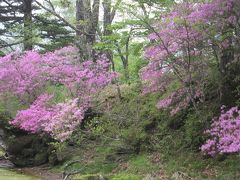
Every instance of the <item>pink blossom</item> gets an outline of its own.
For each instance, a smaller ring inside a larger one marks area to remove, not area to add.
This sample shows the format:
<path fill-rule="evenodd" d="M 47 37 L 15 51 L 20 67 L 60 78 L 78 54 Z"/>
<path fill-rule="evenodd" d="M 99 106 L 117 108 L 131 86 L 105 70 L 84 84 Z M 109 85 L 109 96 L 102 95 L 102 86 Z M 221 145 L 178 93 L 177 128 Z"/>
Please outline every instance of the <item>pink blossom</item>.
<path fill-rule="evenodd" d="M 218 154 L 225 154 L 236 153 L 240 152 L 240 111 L 238 107 L 233 107 L 230 109 L 226 111 L 224 106 L 223 108 L 222 106 L 221 115 L 217 118 L 213 118 L 213 121 L 210 129 L 206 131 L 207 134 L 211 136 L 211 138 L 206 141 L 206 143 L 201 146 L 201 149 L 204 154 L 208 154 L 209 155 L 214 156 Z"/>
<path fill-rule="evenodd" d="M 113 79 L 117 77 L 116 73 L 109 71 L 110 63 L 105 56 L 100 56 L 96 62 L 90 61 L 80 62 L 77 48 L 70 46 L 55 51 L 44 54 L 40 54 L 34 51 L 28 51 L 21 54 L 16 52 L 0 58 L 0 93 L 11 93 L 17 96 L 21 101 L 25 101 L 29 108 L 19 111 L 11 124 L 21 129 L 34 133 L 47 133 L 57 139 L 62 141 L 66 140 L 81 123 L 85 116 L 85 112 L 91 105 L 91 97 L 102 88 L 111 83 Z M 49 85 L 53 85 L 57 84 L 63 86 L 67 91 L 65 102 L 54 105 L 52 101 L 54 95 L 45 94 Z"/>

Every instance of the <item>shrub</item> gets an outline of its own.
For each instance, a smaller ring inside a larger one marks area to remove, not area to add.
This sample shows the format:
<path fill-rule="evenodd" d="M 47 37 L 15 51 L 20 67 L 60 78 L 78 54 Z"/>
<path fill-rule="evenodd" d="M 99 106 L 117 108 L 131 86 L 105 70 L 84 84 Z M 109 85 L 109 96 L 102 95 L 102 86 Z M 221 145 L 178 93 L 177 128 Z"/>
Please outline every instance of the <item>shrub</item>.
<path fill-rule="evenodd" d="M 218 154 L 227 154 L 236 153 L 240 152 L 240 111 L 238 107 L 233 107 L 226 111 L 224 105 L 222 108 L 221 114 L 218 118 L 214 118 L 210 129 L 205 132 L 211 137 L 206 141 L 206 143 L 200 147 L 203 153 L 212 156 L 214 156 Z"/>

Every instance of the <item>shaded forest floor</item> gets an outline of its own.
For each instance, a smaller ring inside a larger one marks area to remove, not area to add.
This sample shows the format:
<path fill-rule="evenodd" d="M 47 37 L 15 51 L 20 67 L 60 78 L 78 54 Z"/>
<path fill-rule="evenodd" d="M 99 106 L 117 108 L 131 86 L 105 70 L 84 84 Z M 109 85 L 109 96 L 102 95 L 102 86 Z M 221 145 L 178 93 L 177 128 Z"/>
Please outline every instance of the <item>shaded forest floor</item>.
<path fill-rule="evenodd" d="M 240 168 L 239 164 L 240 158 L 238 154 L 226 156 L 221 156 L 213 158 L 207 157 L 201 153 L 199 148 L 204 141 L 203 137 L 203 133 L 206 122 L 210 122 L 213 116 L 214 104 L 208 104 L 203 107 L 199 107 L 200 118 L 194 111 L 189 110 L 171 118 L 165 111 L 161 111 L 156 108 L 156 104 L 161 95 L 157 94 L 153 94 L 146 96 L 142 96 L 141 91 L 142 88 L 137 84 L 132 85 L 124 85 L 120 86 L 122 99 L 118 98 L 117 91 L 115 86 L 105 89 L 95 100 L 99 106 L 95 107 L 92 111 L 94 115 L 87 118 L 83 126 L 76 130 L 70 139 L 63 143 L 54 143 L 51 145 L 55 146 L 57 158 L 60 161 L 58 165 L 18 169 L 24 173 L 39 177 L 42 179 L 49 179 L 53 180 L 62 179 L 62 174 L 65 170 L 66 174 L 78 171 L 79 173 L 74 175 L 70 175 L 68 179 L 91 180 L 105 179 L 116 180 L 162 180 L 166 179 L 181 180 L 191 180 L 212 179 L 227 180 L 240 179 Z M 76 161 L 70 166 L 66 166 L 70 163 Z"/>
<path fill-rule="evenodd" d="M 84 148 L 72 148 L 64 152 L 72 156 L 63 164 L 55 167 L 50 171 L 57 172 L 64 171 L 64 166 L 68 163 L 79 159 L 79 162 L 75 164 L 68 169 L 70 171 L 80 170 L 80 173 L 76 175 L 70 176 L 70 179 L 88 180 L 93 179 L 101 179 L 103 178 L 117 180 L 138 180 L 142 179 L 149 180 L 158 180 L 171 179 L 176 180 L 183 179 L 181 180 L 216 179 L 222 180 L 231 179 L 240 179 L 239 156 L 226 157 L 225 159 L 207 159 L 203 157 L 198 153 L 194 152 L 179 151 L 165 152 L 143 152 L 137 155 L 135 154 L 114 154 L 107 148 L 98 146 L 92 142 L 89 142 L 89 146 Z"/>
<path fill-rule="evenodd" d="M 122 99 L 117 98 L 117 92 L 115 86 L 104 90 L 97 99 L 97 104 L 102 104 L 93 111 L 102 113 L 97 116 L 89 118 L 81 129 L 73 134 L 71 140 L 64 145 L 59 146 L 57 153 L 59 159 L 63 159 L 62 164 L 53 167 L 52 172 L 66 171 L 66 173 L 70 172 L 79 171 L 80 173 L 70 177 L 73 179 L 85 180 L 106 178 L 116 180 L 138 180 L 142 179 L 149 180 L 158 180 L 171 179 L 175 180 L 200 179 L 214 179 L 225 180 L 240 179 L 240 165 L 239 167 L 240 156 L 236 154 L 219 156 L 214 158 L 204 156 L 201 152 L 199 148 L 204 141 L 203 137 L 203 133 L 206 122 L 210 122 L 212 117 L 215 106 L 213 103 L 200 108 L 201 117 L 197 116 L 194 111 L 182 112 L 177 116 L 171 117 L 163 111 L 157 109 L 156 104 L 161 95 L 157 94 L 152 94 L 148 96 L 142 96 L 140 91 L 141 87 L 136 84 L 134 85 L 124 85 L 120 87 Z M 66 165 L 74 161 L 78 161 L 67 168 Z"/>

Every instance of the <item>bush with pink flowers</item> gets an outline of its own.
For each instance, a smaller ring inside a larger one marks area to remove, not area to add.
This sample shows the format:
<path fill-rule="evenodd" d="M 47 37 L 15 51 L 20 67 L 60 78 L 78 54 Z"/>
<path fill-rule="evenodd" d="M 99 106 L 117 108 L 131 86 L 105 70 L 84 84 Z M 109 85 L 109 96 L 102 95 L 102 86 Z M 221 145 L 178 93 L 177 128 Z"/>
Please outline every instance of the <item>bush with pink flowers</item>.
<path fill-rule="evenodd" d="M 77 126 L 80 124 L 84 117 L 84 113 L 91 105 L 91 96 L 102 88 L 111 83 L 116 76 L 116 73 L 111 72 L 109 69 L 110 64 L 106 58 L 102 56 L 95 62 L 89 60 L 81 63 L 78 54 L 78 49 L 74 47 L 70 46 L 51 52 L 44 54 L 32 51 L 21 53 L 16 52 L 0 58 L 0 93 L 11 93 L 17 96 L 21 102 L 30 106 L 29 108 L 18 112 L 15 118 L 11 123 L 13 125 L 24 130 L 34 133 L 47 133 L 51 135 L 55 138 L 62 141 L 68 138 Z M 54 94 L 50 95 L 46 94 L 48 86 L 52 86 L 56 85 L 64 86 L 67 91 L 65 95 L 66 101 L 61 103 L 54 102 Z"/>
<path fill-rule="evenodd" d="M 240 109 L 237 107 L 233 107 L 226 111 L 224 106 L 223 105 L 222 110 L 220 116 L 216 118 L 214 118 L 210 129 L 205 132 L 211 137 L 206 141 L 206 143 L 200 147 L 203 153 L 212 156 L 214 156 L 218 154 L 224 154 L 239 153 L 240 151 Z"/>

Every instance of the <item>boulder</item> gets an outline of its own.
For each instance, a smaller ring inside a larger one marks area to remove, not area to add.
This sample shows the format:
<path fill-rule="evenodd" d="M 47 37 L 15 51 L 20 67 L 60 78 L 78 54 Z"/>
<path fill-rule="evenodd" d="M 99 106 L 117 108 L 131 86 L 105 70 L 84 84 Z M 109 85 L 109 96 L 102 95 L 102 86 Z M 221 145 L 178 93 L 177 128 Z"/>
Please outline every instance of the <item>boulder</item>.
<path fill-rule="evenodd" d="M 35 135 L 29 134 L 25 135 L 12 137 L 8 139 L 7 144 L 7 151 L 9 155 L 9 158 L 16 166 L 21 167 L 32 166 L 36 166 L 47 163 L 49 155 L 48 146 L 49 139 Z"/>

